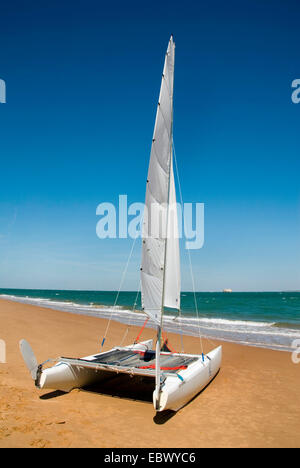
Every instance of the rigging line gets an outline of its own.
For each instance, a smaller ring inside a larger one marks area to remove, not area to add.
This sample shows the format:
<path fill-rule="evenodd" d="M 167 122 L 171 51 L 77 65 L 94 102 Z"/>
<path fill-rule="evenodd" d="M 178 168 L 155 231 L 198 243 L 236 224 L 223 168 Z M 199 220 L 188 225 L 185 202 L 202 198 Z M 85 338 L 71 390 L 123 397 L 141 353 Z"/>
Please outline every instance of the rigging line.
<path fill-rule="evenodd" d="M 132 325 L 132 314 L 129 321 L 129 322 L 125 331 L 123 337 L 121 341 L 120 346 L 122 346 L 127 336 Z M 135 313 L 138 299 L 140 293 L 141 287 L 141 282 L 139 282 L 139 289 L 138 289 L 136 297 L 134 302 L 133 309 L 133 313 Z"/>
<path fill-rule="evenodd" d="M 195 306 L 197 319 L 198 327 L 198 331 L 200 343 L 201 351 L 203 354 L 203 345 L 201 331 L 199 318 L 199 314 L 197 301 L 195 289 L 195 284 L 193 271 L 192 266 L 190 251 L 188 248 L 188 254 L 190 271 L 192 282 L 193 291 Z M 183 211 L 183 200 L 181 186 L 178 168 L 176 155 L 174 141 L 173 139 L 173 148 L 175 164 L 179 190 L 180 196 L 180 200 Z"/>
<path fill-rule="evenodd" d="M 179 319 L 180 325 L 180 332 L 181 348 L 181 352 L 184 353 L 184 348 L 183 337 L 183 333 L 181 320 L 180 320 Z M 181 313 L 181 309 L 179 309 L 179 318 L 181 319 Z"/>
<path fill-rule="evenodd" d="M 181 319 L 180 321 L 179 319 L 179 324 L 181 348 L 181 352 L 184 353 L 183 333 L 183 332 Z M 173 137 L 172 136 L 171 153 L 171 159 L 174 151 L 174 155 L 175 157 L 175 152 L 174 143 Z M 177 317 L 181 318 L 181 308 L 179 308 Z M 179 178 L 178 175 L 178 170 L 177 166 L 176 157 L 175 158 L 177 175 L 177 178 Z M 182 198 L 182 194 L 180 192 L 181 204 L 183 206 Z M 170 165 L 171 167 L 171 162 Z"/>
<path fill-rule="evenodd" d="M 146 318 L 136 338 L 135 339 L 134 344 L 139 343 L 139 340 L 144 329 L 149 320 L 149 317 L 146 317 Z"/>
<path fill-rule="evenodd" d="M 206 336 L 206 340 L 210 342 L 213 346 L 217 347 L 219 345 L 217 343 L 213 341 L 209 338 Z"/>
<path fill-rule="evenodd" d="M 103 347 L 110 325 L 112 318 L 113 313 L 116 306 L 119 298 L 120 292 L 122 288 L 127 271 L 133 252 L 136 241 L 136 240 L 138 236 L 136 236 L 132 244 L 131 250 L 129 255 L 122 275 L 121 280 L 117 294 L 113 305 L 108 323 L 106 329 L 102 342 L 101 347 Z"/>

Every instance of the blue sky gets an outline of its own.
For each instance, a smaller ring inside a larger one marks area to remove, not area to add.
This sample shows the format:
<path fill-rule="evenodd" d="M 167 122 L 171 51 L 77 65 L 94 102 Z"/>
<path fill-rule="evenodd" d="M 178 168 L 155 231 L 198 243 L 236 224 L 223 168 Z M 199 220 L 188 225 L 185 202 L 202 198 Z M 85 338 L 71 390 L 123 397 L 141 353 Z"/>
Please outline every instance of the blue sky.
<path fill-rule="evenodd" d="M 174 113 L 174 138 L 184 201 L 205 203 L 205 243 L 202 249 L 192 252 L 196 289 L 203 291 L 230 288 L 238 291 L 300 289 L 300 240 L 299 137 L 300 106 L 291 102 L 292 81 L 300 77 L 299 54 L 299 2 L 250 0 L 222 2 L 168 2 L 114 2 L 90 1 L 59 2 L 55 0 L 46 4 L 41 2 L 2 2 L 0 22 L 0 78 L 6 81 L 8 103 L 0 105 L 0 150 L 1 172 L 0 199 L 0 287 L 72 289 L 117 289 L 131 248 L 131 240 L 99 240 L 96 235 L 96 206 L 103 201 L 117 203 L 119 194 L 127 194 L 129 202 L 144 202 L 147 168 L 164 56 L 170 34 L 174 35 L 176 46 Z M 139 280 L 140 244 L 135 249 L 124 285 L 125 289 L 137 289 Z M 191 289 L 187 255 L 182 251 L 182 288 Z"/>

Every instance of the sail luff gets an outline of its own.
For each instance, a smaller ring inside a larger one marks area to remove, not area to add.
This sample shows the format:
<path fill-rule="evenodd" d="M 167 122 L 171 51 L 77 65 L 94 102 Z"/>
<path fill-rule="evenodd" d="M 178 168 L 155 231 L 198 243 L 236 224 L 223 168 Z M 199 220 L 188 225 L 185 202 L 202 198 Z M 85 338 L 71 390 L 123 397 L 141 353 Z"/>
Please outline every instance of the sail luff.
<path fill-rule="evenodd" d="M 147 181 L 146 196 L 143 230 L 142 262 L 141 267 L 142 303 L 144 311 L 160 326 L 164 297 L 165 267 L 166 259 L 166 241 L 168 225 L 168 206 L 170 191 L 170 178 L 172 143 L 172 129 L 173 113 L 172 109 L 173 99 L 174 59 L 174 43 L 171 37 L 165 59 L 155 123 Z"/>
<path fill-rule="evenodd" d="M 170 234 L 169 229 L 170 205 L 170 195 L 171 181 L 172 157 L 173 132 L 173 94 L 174 72 L 174 65 L 175 67 L 174 59 L 175 59 L 173 50 L 173 57 L 172 80 L 170 84 L 171 85 L 169 90 L 171 110 L 170 140 L 169 142 L 170 148 L 170 156 L 168 178 L 168 191 L 167 210 L 166 229 L 166 233 L 164 249 L 164 254 L 163 277 L 163 282 L 162 303 L 161 310 L 160 327 L 162 330 L 163 322 L 163 316 L 165 303 L 166 285 L 166 279 L 167 277 L 166 272 L 166 267 L 168 247 L 168 239 Z M 172 35 L 170 41 L 172 41 Z"/>

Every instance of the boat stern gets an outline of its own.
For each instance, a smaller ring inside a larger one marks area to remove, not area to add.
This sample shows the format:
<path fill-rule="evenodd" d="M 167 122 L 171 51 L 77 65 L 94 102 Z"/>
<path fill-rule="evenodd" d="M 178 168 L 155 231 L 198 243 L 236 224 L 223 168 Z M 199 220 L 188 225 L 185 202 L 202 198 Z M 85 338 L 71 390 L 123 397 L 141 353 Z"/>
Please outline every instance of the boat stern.
<path fill-rule="evenodd" d="M 203 358 L 199 356 L 198 360 L 190 365 L 187 369 L 181 371 L 176 374 L 167 377 L 162 385 L 160 395 L 158 408 L 157 409 L 156 392 L 153 393 L 153 400 L 154 408 L 159 412 L 167 410 L 177 411 L 181 408 L 197 395 L 202 390 L 207 386 L 216 375 L 220 369 L 222 357 L 222 346 L 219 346 L 206 355 Z"/>

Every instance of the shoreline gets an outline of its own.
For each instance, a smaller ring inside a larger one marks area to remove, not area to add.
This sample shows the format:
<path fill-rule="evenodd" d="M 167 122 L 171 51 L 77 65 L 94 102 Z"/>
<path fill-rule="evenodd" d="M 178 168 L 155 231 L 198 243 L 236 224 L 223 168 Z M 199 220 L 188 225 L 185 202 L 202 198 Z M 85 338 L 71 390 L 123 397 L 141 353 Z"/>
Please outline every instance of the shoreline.
<path fill-rule="evenodd" d="M 74 390 L 67 394 L 47 390 L 41 391 L 36 389 L 20 354 L 18 344 L 21 338 L 27 339 L 35 352 L 38 362 L 61 355 L 79 357 L 100 351 L 101 341 L 107 325 L 107 320 L 62 312 L 15 302 L 1 300 L 0 305 L 1 338 L 6 344 L 7 363 L 0 366 L 0 447 L 59 447 L 150 448 L 255 447 L 300 447 L 299 421 L 300 417 L 299 397 L 300 379 L 300 365 L 293 364 L 289 353 L 223 342 L 223 360 L 220 372 L 207 388 L 177 413 L 166 416 L 156 416 L 151 399 L 152 392 L 138 394 L 130 381 L 118 380 L 116 384 L 90 390 Z M 112 321 L 103 350 L 107 350 L 120 343 L 127 329 L 126 325 Z M 184 352 L 199 354 L 199 338 L 184 336 Z M 132 343 L 141 328 L 133 327 L 128 331 L 124 345 Z M 180 349 L 180 335 L 168 334 L 170 343 L 175 350 Z M 153 329 L 144 329 L 141 340 L 153 338 Z M 203 338 L 204 352 L 208 352 L 214 346 Z M 147 438 L 143 436 L 147 427 Z"/>
<path fill-rule="evenodd" d="M 260 321 L 223 318 L 202 316 L 199 313 L 199 321 L 196 316 L 182 315 L 175 323 L 174 316 L 167 313 L 164 316 L 164 329 L 168 332 L 194 337 L 199 335 L 210 340 L 231 343 L 236 343 L 244 346 L 248 346 L 287 352 L 293 352 L 293 341 L 300 338 L 300 325 L 291 325 L 288 323 L 279 324 L 273 321 L 269 322 Z M 89 303 L 77 303 L 73 301 L 35 297 L 7 295 L 0 295 L 0 299 L 7 300 L 23 304 L 28 304 L 38 307 L 42 307 L 78 315 L 91 316 L 106 320 L 115 320 L 121 323 L 142 326 L 145 320 L 146 315 L 139 310 L 132 310 L 128 306 L 118 305 L 114 307 L 111 305 Z M 145 327 L 154 329 L 155 325 L 150 319 Z"/>

